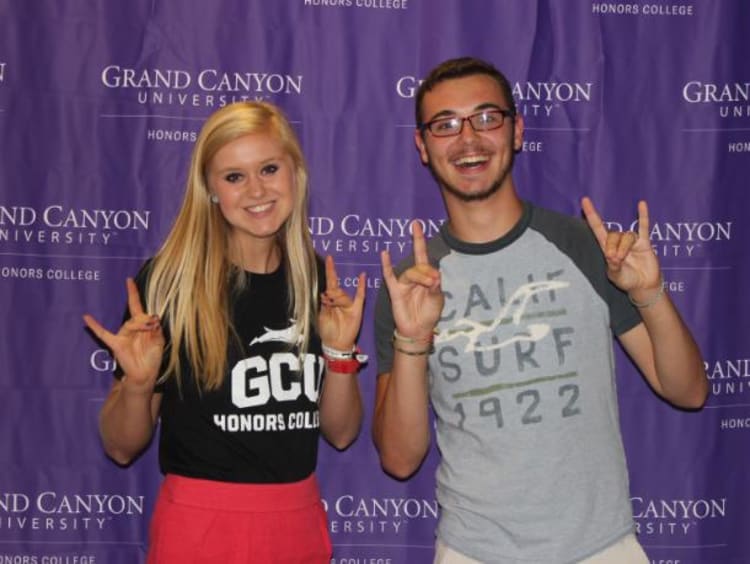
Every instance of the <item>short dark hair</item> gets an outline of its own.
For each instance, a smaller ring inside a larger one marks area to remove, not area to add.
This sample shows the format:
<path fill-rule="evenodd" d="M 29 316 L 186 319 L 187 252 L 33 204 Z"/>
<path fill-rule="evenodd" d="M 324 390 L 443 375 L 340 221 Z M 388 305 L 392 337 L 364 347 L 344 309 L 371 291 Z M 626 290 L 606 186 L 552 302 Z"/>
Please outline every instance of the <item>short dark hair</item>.
<path fill-rule="evenodd" d="M 512 93 L 512 88 L 507 78 L 493 65 L 480 59 L 472 57 L 462 57 L 447 60 L 441 63 L 431 71 L 418 88 L 415 101 L 415 115 L 417 128 L 423 123 L 421 113 L 424 96 L 439 84 L 448 80 L 462 78 L 475 75 L 487 75 L 496 81 L 505 97 L 511 111 L 515 114 L 516 110 L 515 102 Z"/>

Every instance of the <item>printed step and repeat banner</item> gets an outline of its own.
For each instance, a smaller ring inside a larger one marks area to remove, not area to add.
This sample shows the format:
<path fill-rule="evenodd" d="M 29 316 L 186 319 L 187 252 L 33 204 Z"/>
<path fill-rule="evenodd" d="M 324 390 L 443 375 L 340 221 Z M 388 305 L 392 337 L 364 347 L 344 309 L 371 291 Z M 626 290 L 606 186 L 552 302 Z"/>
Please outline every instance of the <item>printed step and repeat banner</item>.
<path fill-rule="evenodd" d="M 580 196 L 591 195 L 611 229 L 633 229 L 638 198 L 650 202 L 652 245 L 664 268 L 666 284 L 703 350 L 712 393 L 702 412 L 682 412 L 660 402 L 618 349 L 620 414 L 631 473 L 632 506 L 639 537 L 654 564 L 750 563 L 750 312 L 748 254 L 750 203 L 750 4 L 744 0 L 221 0 L 210 2 L 194 0 L 0 0 L 0 546 L 1 564 L 143 563 L 148 523 L 160 481 L 155 444 L 132 466 L 123 470 L 104 456 L 97 433 L 97 415 L 112 380 L 113 358 L 85 331 L 80 315 L 91 312 L 109 327 L 118 327 L 125 303 L 125 281 L 158 248 L 181 202 L 189 154 L 202 122 L 213 110 L 237 100 L 269 100 L 284 108 L 298 132 L 311 169 L 311 230 L 318 252 L 335 256 L 343 286 L 353 291 L 359 271 L 367 271 L 367 308 L 360 344 L 373 355 L 372 308 L 382 281 L 378 253 L 389 248 L 395 260 L 411 252 L 410 222 L 417 219 L 431 237 L 445 218 L 438 189 L 413 148 L 413 99 L 420 80 L 438 61 L 470 54 L 491 60 L 509 76 L 526 128 L 525 145 L 516 160 L 515 177 L 522 197 L 568 214 L 580 214 Z M 367 412 L 358 442 L 341 454 L 323 443 L 318 467 L 337 564 L 431 563 L 438 510 L 434 493 L 435 450 L 411 481 L 396 481 L 381 470 L 370 438 L 375 362 L 360 374 Z"/>

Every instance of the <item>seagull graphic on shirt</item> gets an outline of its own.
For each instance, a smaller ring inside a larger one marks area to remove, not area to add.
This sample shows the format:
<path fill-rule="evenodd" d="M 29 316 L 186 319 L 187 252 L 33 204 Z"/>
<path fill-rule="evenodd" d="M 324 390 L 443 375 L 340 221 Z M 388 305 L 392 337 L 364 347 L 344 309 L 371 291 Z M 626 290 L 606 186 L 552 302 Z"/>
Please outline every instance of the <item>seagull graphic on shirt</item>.
<path fill-rule="evenodd" d="M 435 344 L 443 343 L 462 338 L 468 339 L 463 352 L 485 352 L 499 349 L 518 342 L 533 342 L 540 341 L 548 335 L 551 329 L 551 325 L 544 323 L 529 323 L 522 327 L 521 324 L 529 301 L 537 294 L 569 287 L 570 283 L 563 281 L 539 281 L 522 285 L 517 289 L 491 322 L 479 322 L 464 318 L 456 321 L 450 329 L 443 331 L 435 337 Z M 499 327 L 510 322 L 516 330 L 512 335 L 506 339 L 496 343 L 485 345 L 479 344 L 483 337 L 490 337 L 496 334 Z"/>

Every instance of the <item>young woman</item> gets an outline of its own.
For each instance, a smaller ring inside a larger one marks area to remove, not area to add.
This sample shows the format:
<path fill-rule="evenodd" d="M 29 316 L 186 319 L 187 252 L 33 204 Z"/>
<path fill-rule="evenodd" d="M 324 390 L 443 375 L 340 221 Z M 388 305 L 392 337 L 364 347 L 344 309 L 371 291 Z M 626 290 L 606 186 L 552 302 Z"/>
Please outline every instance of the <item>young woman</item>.
<path fill-rule="evenodd" d="M 355 340 L 361 324 L 365 285 L 363 273 L 353 300 L 338 285 L 334 262 L 329 256 L 324 267 L 314 253 L 307 223 L 307 171 L 297 137 L 279 109 L 267 103 L 243 102 L 221 108 L 205 122 L 194 147 L 184 201 L 174 225 L 158 253 L 127 286 L 129 317 L 115 334 L 85 314 L 84 323 L 113 351 L 119 369 L 100 416 L 100 431 L 106 453 L 122 465 L 130 463 L 147 446 L 160 419 L 159 465 L 165 475 L 150 528 L 149 563 L 231 562 L 329 563 L 332 549 L 314 472 L 319 432 L 336 448 L 344 448 L 357 437 L 362 414 Z"/>

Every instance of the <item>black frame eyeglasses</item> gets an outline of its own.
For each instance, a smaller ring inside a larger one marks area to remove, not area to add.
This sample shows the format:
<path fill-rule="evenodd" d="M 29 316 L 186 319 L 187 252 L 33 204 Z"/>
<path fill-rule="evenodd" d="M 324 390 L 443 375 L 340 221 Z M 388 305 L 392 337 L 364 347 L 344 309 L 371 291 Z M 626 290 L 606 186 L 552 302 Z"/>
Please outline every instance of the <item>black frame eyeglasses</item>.
<path fill-rule="evenodd" d="M 468 121 L 475 132 L 488 131 L 501 128 L 504 124 L 505 118 L 515 118 L 515 112 L 507 109 L 492 108 L 480 111 L 465 117 L 455 116 L 437 118 L 425 123 L 419 125 L 419 129 L 423 134 L 426 129 L 435 137 L 447 137 L 460 135 L 463 129 L 464 122 Z"/>

